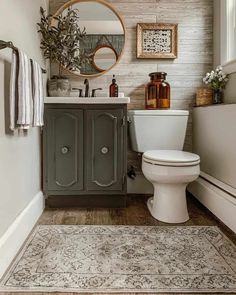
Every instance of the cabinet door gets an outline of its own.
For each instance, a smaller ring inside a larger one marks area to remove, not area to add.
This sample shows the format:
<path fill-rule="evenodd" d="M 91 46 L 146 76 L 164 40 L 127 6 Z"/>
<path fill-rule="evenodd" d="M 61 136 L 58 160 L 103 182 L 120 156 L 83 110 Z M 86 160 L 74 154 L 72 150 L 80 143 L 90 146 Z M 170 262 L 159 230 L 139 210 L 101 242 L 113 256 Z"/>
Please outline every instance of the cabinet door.
<path fill-rule="evenodd" d="M 86 167 L 86 189 L 91 191 L 93 190 L 102 191 L 100 190 L 109 191 L 122 191 L 124 176 L 123 178 L 124 162 L 124 151 L 123 142 L 124 131 L 123 110 L 121 109 L 116 109 L 114 110 L 88 110 L 86 113 L 87 137 L 86 144 L 86 156 L 87 160 Z"/>
<path fill-rule="evenodd" d="M 47 132 L 46 139 L 46 153 L 47 157 L 46 170 L 46 182 L 47 190 L 52 191 L 66 191 L 83 190 L 83 110 L 59 109 L 48 109 L 46 113 L 46 120 L 47 124 L 46 128 Z"/>

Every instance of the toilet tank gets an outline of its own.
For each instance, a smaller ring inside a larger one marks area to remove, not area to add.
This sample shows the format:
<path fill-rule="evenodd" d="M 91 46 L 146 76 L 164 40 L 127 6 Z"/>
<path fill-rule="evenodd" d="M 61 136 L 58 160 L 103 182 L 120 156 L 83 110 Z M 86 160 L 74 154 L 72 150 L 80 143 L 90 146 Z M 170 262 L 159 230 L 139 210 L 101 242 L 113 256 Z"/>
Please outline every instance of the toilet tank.
<path fill-rule="evenodd" d="M 129 124 L 129 129 L 131 140 L 132 149 L 137 152 L 144 152 L 148 150 L 169 149 L 178 150 L 182 150 L 184 144 L 188 120 L 189 112 L 184 110 L 132 110 L 128 112 Z"/>

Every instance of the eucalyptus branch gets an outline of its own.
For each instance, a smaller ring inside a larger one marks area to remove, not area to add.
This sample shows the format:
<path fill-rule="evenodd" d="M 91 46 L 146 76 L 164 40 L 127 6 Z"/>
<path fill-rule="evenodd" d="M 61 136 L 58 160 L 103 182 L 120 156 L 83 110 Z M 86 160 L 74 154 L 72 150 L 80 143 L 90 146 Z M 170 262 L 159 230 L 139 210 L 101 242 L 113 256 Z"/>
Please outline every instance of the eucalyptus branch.
<path fill-rule="evenodd" d="M 59 62 L 59 76 L 61 76 L 62 69 L 63 67 L 69 70 L 78 71 L 80 70 L 82 64 L 86 63 L 90 58 L 89 56 L 81 52 L 80 47 L 80 43 L 83 42 L 86 35 L 86 29 L 84 28 L 81 30 L 79 26 L 79 11 L 76 9 L 67 8 L 66 14 L 61 14 L 57 16 L 47 15 L 45 10 L 41 6 L 40 10 L 41 16 L 41 22 L 37 24 L 39 29 L 37 30 L 41 35 L 41 48 L 43 52 L 45 59 L 50 59 L 51 62 Z"/>

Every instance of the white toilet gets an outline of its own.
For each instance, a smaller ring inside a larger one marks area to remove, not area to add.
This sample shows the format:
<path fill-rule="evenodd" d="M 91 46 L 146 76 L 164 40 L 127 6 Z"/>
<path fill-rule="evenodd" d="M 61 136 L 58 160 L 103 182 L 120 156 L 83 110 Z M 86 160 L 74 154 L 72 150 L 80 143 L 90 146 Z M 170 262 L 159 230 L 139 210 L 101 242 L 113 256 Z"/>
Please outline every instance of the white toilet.
<path fill-rule="evenodd" d="M 189 112 L 181 110 L 131 110 L 129 113 L 131 143 L 133 150 L 140 153 L 144 153 L 142 160 L 142 169 L 144 176 L 154 185 L 154 196 L 147 201 L 148 209 L 153 217 L 161 221 L 168 223 L 181 223 L 186 222 L 189 218 L 186 200 L 186 186 L 191 182 L 197 179 L 200 173 L 200 158 L 198 155 L 182 151 L 184 143 Z"/>

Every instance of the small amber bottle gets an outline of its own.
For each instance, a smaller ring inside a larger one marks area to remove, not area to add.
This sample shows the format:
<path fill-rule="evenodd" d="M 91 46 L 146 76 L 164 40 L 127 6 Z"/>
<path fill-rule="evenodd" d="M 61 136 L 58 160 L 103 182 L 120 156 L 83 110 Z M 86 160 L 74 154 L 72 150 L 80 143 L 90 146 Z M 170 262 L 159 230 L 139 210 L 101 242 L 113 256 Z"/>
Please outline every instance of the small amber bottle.
<path fill-rule="evenodd" d="M 145 89 L 146 103 L 146 109 L 156 109 L 157 107 L 157 89 L 156 85 L 154 81 L 154 76 L 150 74 L 150 81 L 147 85 Z"/>
<path fill-rule="evenodd" d="M 149 74 L 150 78 L 151 81 L 147 84 L 146 89 L 146 108 L 149 109 L 166 109 L 170 108 L 170 87 L 169 83 L 165 81 L 167 74 L 163 72 L 155 72 Z"/>
<path fill-rule="evenodd" d="M 118 86 L 116 82 L 115 75 L 113 75 L 112 84 L 110 85 L 109 92 L 109 96 L 112 97 L 118 97 Z"/>

